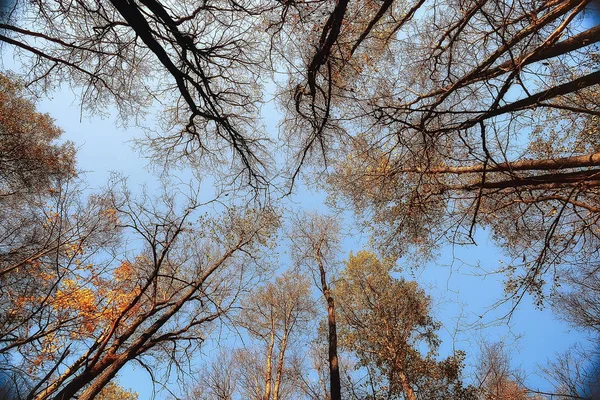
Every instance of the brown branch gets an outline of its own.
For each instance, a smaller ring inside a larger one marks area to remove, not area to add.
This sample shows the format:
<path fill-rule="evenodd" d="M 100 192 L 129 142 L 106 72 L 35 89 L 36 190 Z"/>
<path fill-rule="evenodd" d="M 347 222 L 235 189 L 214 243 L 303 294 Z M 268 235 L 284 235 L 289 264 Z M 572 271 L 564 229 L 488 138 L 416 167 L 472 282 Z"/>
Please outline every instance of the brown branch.
<path fill-rule="evenodd" d="M 510 51 L 514 46 L 529 35 L 539 31 L 545 26 L 551 23 L 582 3 L 582 0 L 572 0 L 568 1 L 559 2 L 557 7 L 525 28 L 515 34 L 510 41 L 506 42 L 501 46 L 470 72 L 454 83 L 449 87 L 443 89 L 443 92 L 435 102 L 429 106 L 430 110 L 428 114 L 423 118 L 422 123 L 423 128 L 425 123 L 433 112 L 435 108 L 441 104 L 448 96 L 459 88 L 463 87 L 473 79 L 481 74 L 486 68 L 490 66 L 505 53 Z M 477 124 L 478 120 L 471 125 Z M 431 95 L 427 95 L 426 97 L 431 97 Z"/>
<path fill-rule="evenodd" d="M 91 72 L 86 70 L 75 64 L 66 60 L 49 55 L 40 50 L 26 44 L 13 39 L 6 36 L 0 33 L 0 43 L 2 41 L 21 48 L 38 56 L 54 62 L 58 64 L 62 64 L 72 68 L 90 77 L 91 81 L 98 81 L 102 83 L 105 87 L 110 88 L 110 87 L 102 78 L 95 74 Z"/>
<path fill-rule="evenodd" d="M 540 202 L 550 201 L 555 200 L 566 204 L 567 203 L 571 204 L 577 207 L 583 208 L 593 213 L 600 213 L 600 207 L 595 207 L 586 203 L 561 196 L 557 195 L 553 195 L 549 196 L 543 196 L 531 199 L 518 199 L 511 201 L 514 203 L 532 204 Z"/>
<path fill-rule="evenodd" d="M 452 166 L 428 168 L 394 169 L 392 173 L 410 173 L 433 174 L 463 174 L 487 172 L 535 171 L 538 170 L 558 170 L 572 168 L 580 168 L 600 166 L 600 152 L 587 155 L 576 156 L 551 159 L 538 159 L 509 162 L 492 165 L 481 164 L 466 166 L 460 166 L 452 167 Z"/>
<path fill-rule="evenodd" d="M 477 118 L 466 121 L 457 128 L 449 128 L 445 130 L 465 129 L 469 128 L 482 121 L 501 115 L 538 106 L 545 106 L 541 102 L 546 100 L 576 92 L 580 90 L 600 83 L 600 71 L 597 71 L 571 81 L 537 93 L 499 108 L 484 113 Z"/>
<path fill-rule="evenodd" d="M 317 51 L 313 57 L 308 67 L 308 84 L 312 95 L 314 96 L 316 92 L 315 88 L 316 84 L 316 75 L 320 67 L 326 63 L 330 55 L 332 47 L 339 35 L 342 23 L 346 10 L 348 4 L 348 0 L 340 0 L 329 17 L 323 29 Z"/>
<path fill-rule="evenodd" d="M 564 173 L 554 173 L 522 178 L 513 178 L 506 180 L 487 182 L 483 183 L 479 182 L 474 184 L 459 186 L 447 187 L 452 190 L 464 190 L 469 191 L 474 190 L 478 190 L 482 187 L 486 189 L 496 189 L 519 188 L 525 187 L 537 190 L 551 188 L 573 187 L 579 185 L 590 187 L 595 187 L 600 185 L 600 168 L 593 170 L 579 171 Z"/>
<path fill-rule="evenodd" d="M 369 34 L 377 23 L 378 23 L 390 7 L 393 4 L 394 0 L 384 0 L 380 8 L 377 13 L 354 44 L 350 52 L 350 58 L 352 56 L 360 45 Z"/>
<path fill-rule="evenodd" d="M 476 79 L 479 80 L 483 78 L 487 79 L 495 77 L 516 67 L 522 67 L 533 63 L 562 55 L 571 52 L 600 41 L 600 25 L 593 28 L 589 29 L 563 41 L 554 44 L 539 51 L 534 51 L 526 55 L 517 58 L 514 63 L 510 61 L 505 62 L 494 68 L 487 71 Z"/>

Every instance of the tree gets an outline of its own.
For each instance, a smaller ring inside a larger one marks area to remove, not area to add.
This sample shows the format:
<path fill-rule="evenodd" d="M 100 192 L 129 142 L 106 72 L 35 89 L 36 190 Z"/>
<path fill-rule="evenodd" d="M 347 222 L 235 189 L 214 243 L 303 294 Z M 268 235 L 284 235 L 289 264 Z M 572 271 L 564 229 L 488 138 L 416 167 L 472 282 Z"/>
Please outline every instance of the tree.
<path fill-rule="evenodd" d="M 328 275 L 332 273 L 335 263 L 335 259 L 339 243 L 339 225 L 336 219 L 332 217 L 306 213 L 292 222 L 294 229 L 289 231 L 289 235 L 292 245 L 292 256 L 299 267 L 303 267 L 310 272 L 327 305 L 327 335 L 330 399 L 335 400 L 341 399 L 341 383 L 338 354 L 336 312 L 335 300 Z"/>
<path fill-rule="evenodd" d="M 553 307 L 560 316 L 577 328 L 589 331 L 593 336 L 596 341 L 600 341 L 600 271 L 597 266 L 588 264 L 568 271 L 565 278 L 566 284 L 553 299 Z"/>
<path fill-rule="evenodd" d="M 92 246 L 69 248 L 68 263 L 60 264 L 57 276 L 50 275 L 49 290 L 44 286 L 43 300 L 36 296 L 20 298 L 22 309 L 38 309 L 36 316 L 43 316 L 43 335 L 32 335 L 22 323 L 12 331 L 15 337 L 9 344 L 20 353 L 29 366 L 29 374 L 36 383 L 28 397 L 38 399 L 94 398 L 128 362 L 137 362 L 154 377 L 154 367 L 161 362 L 177 368 L 199 347 L 219 320 L 238 300 L 240 293 L 263 272 L 260 262 L 260 249 L 268 245 L 269 236 L 277 224 L 277 218 L 272 212 L 237 209 L 227 209 L 221 217 L 210 218 L 200 216 L 196 224 L 189 222 L 198 212 L 200 206 L 194 191 L 180 209 L 175 200 L 179 194 L 170 187 L 169 193 L 155 199 L 144 196 L 137 200 L 125 190 L 106 191 L 108 206 L 98 217 L 114 231 L 128 237 L 115 252 L 100 253 Z"/>
<path fill-rule="evenodd" d="M 351 254 L 336 284 L 335 294 L 338 301 L 340 342 L 343 348 L 355 354 L 359 361 L 358 365 L 367 369 L 368 377 L 364 388 L 354 389 L 356 398 L 381 399 L 385 398 L 424 399 L 474 399 L 474 389 L 462 387 L 461 372 L 465 355 L 459 351 L 446 359 L 438 361 L 435 357 L 440 341 L 436 333 L 440 326 L 431 316 L 431 300 L 415 282 L 394 278 L 391 274 L 393 263 L 381 262 L 373 253 L 361 251 L 355 255 Z M 421 354 L 424 348 L 428 349 L 427 354 Z"/>
<path fill-rule="evenodd" d="M 3 208 L 7 216 L 3 227 L 13 234 L 4 236 L 2 244 L 0 283 L 2 281 L 0 316 L 0 354 L 7 356 L 17 353 L 25 365 L 23 369 L 34 375 L 32 370 L 41 368 L 42 363 L 60 362 L 69 352 L 68 345 L 62 356 L 57 350 L 57 339 L 85 331 L 95 322 L 89 318 L 95 315 L 84 299 L 89 299 L 89 280 L 96 274 L 100 273 L 114 257 L 114 250 L 119 238 L 120 230 L 115 224 L 114 214 L 109 207 L 106 197 L 92 196 L 87 202 L 74 183 L 59 186 L 51 196 L 43 196 L 47 203 L 34 203 L 10 213 L 10 208 Z M 71 295 L 83 296 L 79 299 L 70 299 Z"/>
<path fill-rule="evenodd" d="M 452 1 L 436 2 L 416 1 L 407 3 L 390 0 L 379 3 L 340 1 L 287 3 L 285 17 L 289 24 L 273 19 L 274 48 L 285 62 L 293 64 L 295 69 L 281 95 L 287 110 L 285 125 L 289 142 L 298 146 L 297 164 L 301 165 L 315 155 L 334 165 L 334 174 L 329 179 L 331 191 L 352 204 L 386 249 L 386 253 L 403 253 L 412 245 L 427 255 L 441 243 L 473 243 L 476 226 L 487 226 L 515 259 L 507 287 L 516 303 L 529 291 L 542 302 L 545 277 L 563 265 L 595 257 L 598 250 L 598 145 L 589 135 L 597 130 L 598 112 L 597 92 L 600 76 L 595 65 L 599 27 L 586 25 L 584 14 L 588 1 L 481 2 L 470 4 Z"/>
<path fill-rule="evenodd" d="M 27 98 L 22 84 L 9 76 L 0 73 L 0 221 L 0 329 L 0 356 L 9 360 L 3 368 L 7 376 L 24 377 L 44 359 L 55 335 L 61 330 L 73 328 L 73 320 L 58 318 L 52 303 L 58 287 L 74 275 L 85 271 L 89 258 L 81 256 L 84 247 L 90 256 L 102 249 L 108 250 L 113 244 L 118 231 L 114 229 L 114 222 L 105 214 L 107 204 L 101 196 L 84 200 L 81 185 L 76 178 L 73 147 L 70 143 L 58 144 L 62 132 L 48 115 L 39 113 L 34 103 Z M 21 378 L 15 386 L 21 397 L 38 383 L 32 380 L 25 384 Z"/>
<path fill-rule="evenodd" d="M 293 340 L 304 332 L 315 313 L 315 307 L 310 295 L 310 285 L 307 279 L 296 273 L 287 271 L 274 281 L 269 283 L 253 292 L 244 303 L 240 323 L 252 336 L 262 342 L 266 347 L 264 356 L 265 364 L 262 369 L 264 373 L 263 390 L 257 389 L 256 392 L 261 393 L 261 400 L 277 400 L 281 398 L 281 388 L 286 382 L 286 353 Z"/>
<path fill-rule="evenodd" d="M 351 1 L 332 2 L 313 46 L 305 46 L 310 55 L 302 59 L 304 75 L 290 83 L 288 94 L 288 120 L 308 120 L 323 130 L 305 129 L 312 137 L 305 140 L 306 145 L 323 143 L 334 151 L 328 161 L 335 171 L 329 178 L 329 191 L 356 210 L 386 253 L 402 255 L 415 249 L 430 258 L 439 245 L 473 243 L 477 226 L 485 226 L 514 259 L 509 269 L 508 294 L 518 303 L 527 291 L 543 302 L 545 282 L 560 276 L 559 270 L 567 265 L 595 258 L 600 248 L 598 240 L 598 143 L 589 137 L 598 129 L 598 84 L 600 76 L 595 65 L 599 27 L 587 27 L 580 16 L 588 1 L 518 2 L 438 2 L 430 8 L 425 1 L 372 3 L 364 23 L 360 8 Z M 319 119 L 308 110 L 317 109 Z M 300 129 L 289 134 L 300 135 Z"/>
<path fill-rule="evenodd" d="M 56 144 L 63 131 L 55 125 L 51 117 L 36 110 L 35 104 L 26 97 L 22 84 L 10 76 L 0 74 L 0 218 L 3 222 L 0 228 L 0 278 L 39 256 L 55 250 L 60 247 L 55 233 L 60 222 L 58 217 L 62 217 L 60 196 L 65 196 L 68 185 L 75 175 L 75 153 L 71 143 Z"/>
<path fill-rule="evenodd" d="M 185 398 L 191 400 L 232 400 L 237 387 L 239 384 L 239 378 L 235 364 L 239 361 L 236 357 L 234 352 L 229 352 L 224 348 L 216 358 L 211 361 L 209 365 L 202 369 L 197 376 L 190 392 L 188 392 Z"/>
<path fill-rule="evenodd" d="M 201 160 L 206 168 L 224 162 L 229 166 L 231 156 L 239 162 L 230 177 L 245 173 L 246 183 L 256 185 L 266 183 L 265 168 L 270 161 L 263 157 L 263 135 L 255 117 L 259 110 L 261 95 L 259 80 L 266 67 L 260 14 L 266 10 L 277 7 L 278 2 L 256 3 L 252 1 L 220 1 L 214 4 L 199 4 L 195 2 L 160 2 L 151 0 L 140 2 L 65 2 L 59 0 L 51 2 L 17 2 L 15 8 L 20 11 L 20 18 L 0 24 L 0 41 L 10 45 L 23 61 L 30 83 L 45 90 L 66 81 L 82 90 L 82 107 L 92 112 L 103 112 L 108 104 L 115 104 L 123 120 L 143 114 L 154 100 L 161 104 L 162 134 L 154 135 L 148 145 L 159 152 L 165 167 L 182 159 Z"/>
<path fill-rule="evenodd" d="M 548 366 L 543 369 L 545 373 L 555 385 L 555 391 L 558 395 L 575 398 L 594 398 L 600 395 L 600 331 L 600 272 L 595 264 L 587 264 L 574 267 L 566 273 L 565 279 L 566 284 L 560 287 L 557 294 L 552 300 L 552 307 L 559 317 L 570 323 L 574 328 L 590 333 L 589 343 L 576 345 L 562 354 L 557 354 L 555 360 L 549 362 Z"/>
<path fill-rule="evenodd" d="M 542 370 L 547 379 L 554 385 L 553 393 L 550 394 L 550 398 L 567 399 L 596 399 L 600 393 L 600 353 L 595 342 L 591 348 L 580 345 L 576 345 L 561 354 L 556 354 L 556 358 L 548 363 Z"/>
<path fill-rule="evenodd" d="M 525 387 L 523 383 L 523 379 L 519 371 L 511 367 L 510 362 L 510 356 L 502 342 L 492 343 L 483 342 L 481 346 L 481 352 L 478 366 L 477 367 L 476 379 L 483 399 L 488 400 L 523 400 L 531 398 L 527 393 L 529 392 Z"/>
<path fill-rule="evenodd" d="M 564 109 L 579 115 L 594 115 L 593 106 L 573 107 L 560 103 L 565 98 L 571 101 L 599 82 L 600 77 L 589 62 L 585 63 L 586 54 L 594 54 L 593 43 L 598 41 L 598 27 L 587 29 L 579 16 L 586 11 L 587 1 L 549 2 L 526 1 L 515 4 L 508 2 L 485 2 L 469 4 L 451 1 L 439 2 L 433 7 L 426 1 L 401 2 L 389 0 L 380 3 L 345 1 L 329 1 L 291 4 L 288 8 L 291 15 L 289 28 L 277 26 L 273 33 L 289 40 L 281 42 L 286 46 L 295 46 L 297 56 L 293 57 L 289 48 L 280 49 L 300 72 L 290 77 L 288 88 L 289 109 L 298 119 L 307 121 L 315 129 L 305 132 L 305 148 L 327 144 L 335 126 L 345 127 L 344 121 L 351 121 L 368 132 L 375 149 L 398 150 L 403 155 L 402 147 L 413 146 L 414 161 L 424 157 L 419 166 L 438 167 L 437 148 L 444 143 L 475 145 L 480 135 L 470 137 L 468 129 L 495 118 L 533 107 Z M 485 157 L 485 140 L 482 145 L 463 148 L 481 164 Z M 551 77 L 543 84 L 538 78 L 546 73 Z M 584 63 L 571 62 L 571 56 Z M 466 161 L 462 156 L 454 162 Z M 289 41 L 300 36 L 303 40 Z"/>
<path fill-rule="evenodd" d="M 58 179 L 65 179 L 75 174 L 74 165 L 74 151 L 72 143 L 56 144 L 62 134 L 62 130 L 56 126 L 49 115 L 37 112 L 35 104 L 27 99 L 22 84 L 12 77 L 0 73 L 0 201 L 4 202 L 13 196 L 40 193 L 51 190 Z"/>

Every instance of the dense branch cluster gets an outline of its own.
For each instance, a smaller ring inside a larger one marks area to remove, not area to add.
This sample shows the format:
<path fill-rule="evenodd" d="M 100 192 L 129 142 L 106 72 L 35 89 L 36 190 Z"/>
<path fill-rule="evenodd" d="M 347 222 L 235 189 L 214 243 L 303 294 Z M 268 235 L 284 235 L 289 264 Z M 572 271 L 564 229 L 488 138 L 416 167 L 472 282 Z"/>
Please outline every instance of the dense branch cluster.
<path fill-rule="evenodd" d="M 169 164 L 188 158 L 194 161 L 203 160 L 203 165 L 235 161 L 232 176 L 243 173 L 247 183 L 260 186 L 266 183 L 265 168 L 269 163 L 263 151 L 263 135 L 256 120 L 261 100 L 261 76 L 264 72 L 265 57 L 260 30 L 260 14 L 266 8 L 251 1 L 226 1 L 203 4 L 177 1 L 169 4 L 153 1 L 139 3 L 116 1 L 110 3 L 81 1 L 65 3 L 59 2 L 15 3 L 15 24 L 5 23 L 0 25 L 0 40 L 13 46 L 16 55 L 23 58 L 30 81 L 43 90 L 67 81 L 81 88 L 81 106 L 93 112 L 104 112 L 109 103 L 116 105 L 122 120 L 142 117 L 152 104 L 161 108 L 161 130 L 151 138 L 149 145 L 160 149 L 162 163 Z"/>

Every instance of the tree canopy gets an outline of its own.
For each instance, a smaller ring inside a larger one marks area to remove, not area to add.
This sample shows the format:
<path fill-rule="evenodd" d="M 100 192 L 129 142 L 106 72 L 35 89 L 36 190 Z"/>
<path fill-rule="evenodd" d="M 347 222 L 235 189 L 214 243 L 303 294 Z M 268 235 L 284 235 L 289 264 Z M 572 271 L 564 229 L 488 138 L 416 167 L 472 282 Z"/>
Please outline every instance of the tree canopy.
<path fill-rule="evenodd" d="M 491 347 L 481 366 L 496 374 L 475 386 L 463 385 L 464 353 L 458 350 L 440 359 L 438 331 L 430 296 L 416 283 L 392 270 L 398 261 L 424 265 L 445 245 L 473 245 L 483 230 L 511 259 L 501 270 L 512 313 L 525 296 L 532 295 L 538 307 L 550 302 L 566 321 L 598 335 L 598 259 L 600 248 L 599 40 L 597 2 L 588 0 L 206 0 L 18 0 L 0 3 L 0 52 L 12 54 L 20 71 L 0 74 L 0 351 L 6 376 L 22 382 L 26 399 L 137 397 L 112 381 L 125 366 L 135 362 L 159 382 L 155 371 L 184 374 L 215 329 L 225 327 L 254 344 L 233 349 L 200 375 L 205 386 L 193 389 L 190 395 L 229 399 L 238 394 L 263 400 L 303 396 L 315 398 L 450 398 L 531 397 L 521 382 L 501 373 L 506 355 Z M 106 116 L 116 109 L 119 124 L 142 124 L 141 152 L 159 166 L 161 190 L 134 194 L 117 175 L 100 191 L 90 191 L 76 169 L 74 145 L 61 139 L 62 131 L 49 116 L 37 111 L 33 98 L 64 88 L 78 92 L 81 114 Z M 301 177 L 328 194 L 328 204 L 341 211 L 351 210 L 371 239 L 372 252 L 351 254 L 342 271 L 339 257 L 346 219 L 310 213 L 289 217 L 293 226 L 280 236 L 281 221 L 294 212 L 278 209 L 281 198 L 297 189 Z M 292 341 L 308 338 L 319 310 L 318 295 L 326 322 L 313 340 L 316 383 L 298 373 L 309 363 Z M 168 179 L 180 167 L 214 178 L 221 192 L 206 201 L 196 181 L 186 185 Z M 567 358 L 553 367 L 563 395 L 580 396 Z M 265 129 L 264 105 L 278 105 L 279 135 Z M 290 243 L 290 269 L 283 274 L 275 249 L 283 241 Z"/>
<path fill-rule="evenodd" d="M 288 158 L 283 175 L 292 186 L 302 168 L 322 162 L 333 168 L 328 188 L 354 206 L 389 250 L 402 255 L 408 247 L 420 249 L 425 255 L 442 243 L 472 243 L 477 225 L 491 229 L 499 244 L 526 261 L 517 264 L 511 282 L 519 299 L 525 291 L 539 294 L 547 272 L 566 263 L 579 261 L 597 255 L 598 148 L 594 133 L 598 127 L 598 41 L 600 29 L 588 15 L 594 11 L 586 0 L 558 1 L 392 1 L 224 1 L 205 3 L 143 1 L 110 3 L 56 0 L 49 2 L 16 3 L 12 22 L 2 24 L 1 39 L 23 57 L 31 88 L 49 89 L 64 81 L 83 88 L 82 106 L 94 113 L 113 103 L 124 117 L 146 112 L 152 103 L 161 108 L 161 128 L 151 130 L 146 144 L 156 159 L 168 167 L 187 159 L 196 168 L 212 167 L 255 188 L 269 187 L 281 170 L 274 150 L 283 147 Z M 260 126 L 259 113 L 265 83 L 274 78 L 277 97 L 285 110 L 278 147 Z"/>
<path fill-rule="evenodd" d="M 441 362 L 435 358 L 440 342 L 436 332 L 441 326 L 431 315 L 432 302 L 416 282 L 393 278 L 391 274 L 392 265 L 381 261 L 372 253 L 361 251 L 355 255 L 351 254 L 336 286 L 336 294 L 340 307 L 340 343 L 357 355 L 360 365 L 368 370 L 368 379 L 355 397 L 359 398 L 418 399 L 475 399 L 475 388 L 463 388 L 461 378 L 464 356 L 460 351 Z"/>

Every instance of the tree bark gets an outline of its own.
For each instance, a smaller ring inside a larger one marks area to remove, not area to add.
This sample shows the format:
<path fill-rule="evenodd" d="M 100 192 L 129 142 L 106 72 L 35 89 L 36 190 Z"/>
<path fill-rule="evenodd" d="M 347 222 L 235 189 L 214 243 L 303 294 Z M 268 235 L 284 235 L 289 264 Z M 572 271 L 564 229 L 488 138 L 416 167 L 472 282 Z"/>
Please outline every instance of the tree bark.
<path fill-rule="evenodd" d="M 466 166 L 457 166 L 437 167 L 419 170 L 417 169 L 398 169 L 393 171 L 400 173 L 447 174 L 461 174 L 487 172 L 533 171 L 536 170 L 557 170 L 571 168 L 580 168 L 596 166 L 600 166 L 600 153 L 594 153 L 592 154 L 551 159 L 537 159 L 525 160 L 488 165 L 479 164 Z"/>
<path fill-rule="evenodd" d="M 416 398 L 413 390 L 411 386 L 409 385 L 408 380 L 404 372 L 400 371 L 399 376 L 402 388 L 406 396 L 406 400 L 416 400 Z"/>
<path fill-rule="evenodd" d="M 271 396 L 272 367 L 272 359 L 273 351 L 275 340 L 275 329 L 273 325 L 272 327 L 267 352 L 267 356 L 265 370 L 265 386 L 263 400 L 269 400 Z"/>
<path fill-rule="evenodd" d="M 462 190 L 476 190 L 481 188 L 488 189 L 501 189 L 527 187 L 533 189 L 540 188 L 545 189 L 554 187 L 558 188 L 564 186 L 583 185 L 588 186 L 598 186 L 600 179 L 600 169 L 578 171 L 567 173 L 555 173 L 521 178 L 517 177 L 510 179 L 498 181 L 491 181 L 480 182 L 470 185 L 464 186 Z"/>
<path fill-rule="evenodd" d="M 281 346 L 279 355 L 273 392 L 273 400 L 279 400 L 279 393 L 281 384 L 281 380 L 283 373 L 283 367 L 286 348 L 287 347 L 288 333 L 285 331 L 281 341 Z"/>
<path fill-rule="evenodd" d="M 341 386 L 337 350 L 337 335 L 336 320 L 334 298 L 329 294 L 329 290 L 326 295 L 328 306 L 329 355 L 330 371 L 331 400 L 341 400 Z"/>
<path fill-rule="evenodd" d="M 328 357 L 330 373 L 330 390 L 331 400 L 341 400 L 341 388 L 339 366 L 337 350 L 337 333 L 335 307 L 335 302 L 327 283 L 326 274 L 319 247 L 316 248 L 316 257 L 320 273 L 321 287 L 324 296 L 327 302 L 328 310 Z"/>
<path fill-rule="evenodd" d="M 78 398 L 78 400 L 93 400 L 108 383 L 115 377 L 118 372 L 129 360 L 127 356 L 124 355 L 120 357 L 101 373 L 92 383 Z"/>

